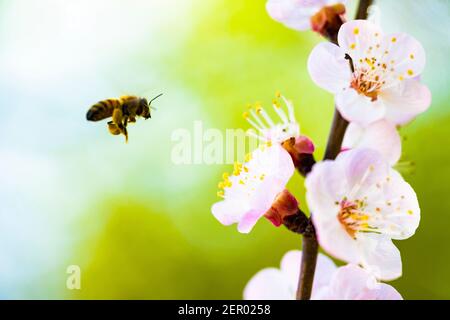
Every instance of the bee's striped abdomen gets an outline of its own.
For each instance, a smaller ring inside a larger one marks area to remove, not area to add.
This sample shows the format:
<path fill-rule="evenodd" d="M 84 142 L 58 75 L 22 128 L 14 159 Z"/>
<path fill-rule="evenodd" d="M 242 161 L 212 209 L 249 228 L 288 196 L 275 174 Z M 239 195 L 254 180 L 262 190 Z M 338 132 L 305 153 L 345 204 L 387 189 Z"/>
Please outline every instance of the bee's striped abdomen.
<path fill-rule="evenodd" d="M 107 99 L 98 102 L 91 107 L 88 111 L 86 115 L 87 120 L 92 121 L 97 121 L 105 119 L 111 117 L 114 109 L 120 107 L 121 103 L 116 99 Z"/>

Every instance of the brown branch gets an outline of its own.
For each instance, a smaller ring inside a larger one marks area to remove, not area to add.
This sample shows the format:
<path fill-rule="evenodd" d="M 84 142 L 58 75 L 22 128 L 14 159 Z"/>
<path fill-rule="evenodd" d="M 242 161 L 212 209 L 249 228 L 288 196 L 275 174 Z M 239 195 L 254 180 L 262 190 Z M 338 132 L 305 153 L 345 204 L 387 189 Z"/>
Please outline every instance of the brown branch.
<path fill-rule="evenodd" d="M 302 259 L 300 269 L 300 273 L 297 292 L 296 296 L 297 300 L 309 300 L 311 296 L 319 246 L 313 224 L 311 218 L 303 234 L 302 253 Z M 325 160 L 334 160 L 340 152 L 344 135 L 348 125 L 348 121 L 343 118 L 339 111 L 335 108 L 334 116 L 328 139 L 328 141 L 324 157 Z M 373 2 L 373 0 L 360 0 L 357 12 L 356 19 L 367 19 L 368 13 L 368 9 Z M 350 61 L 349 59 L 350 67 L 352 67 L 351 59 Z"/>
<path fill-rule="evenodd" d="M 328 141 L 324 157 L 325 160 L 334 160 L 341 150 L 342 143 L 346 130 L 348 126 L 348 121 L 344 119 L 340 113 L 337 108 L 335 108 L 333 120 L 331 128 L 329 134 Z"/>
<path fill-rule="evenodd" d="M 302 247 L 302 257 L 300 271 L 300 275 L 298 285 L 298 289 L 296 295 L 296 300 L 309 300 L 311 296 L 314 276 L 315 272 L 318 253 L 319 245 L 316 236 L 313 224 L 312 225 L 311 219 L 303 236 Z"/>
<path fill-rule="evenodd" d="M 367 19 L 368 15 L 368 8 L 372 5 L 373 1 L 374 0 L 360 0 L 359 5 L 355 19 Z"/>
<path fill-rule="evenodd" d="M 310 224 L 310 220 L 309 219 L 301 209 L 299 208 L 297 213 L 293 215 L 288 216 L 283 219 L 283 223 L 285 227 L 291 231 L 302 235 L 306 233 L 308 229 L 308 225 Z"/>

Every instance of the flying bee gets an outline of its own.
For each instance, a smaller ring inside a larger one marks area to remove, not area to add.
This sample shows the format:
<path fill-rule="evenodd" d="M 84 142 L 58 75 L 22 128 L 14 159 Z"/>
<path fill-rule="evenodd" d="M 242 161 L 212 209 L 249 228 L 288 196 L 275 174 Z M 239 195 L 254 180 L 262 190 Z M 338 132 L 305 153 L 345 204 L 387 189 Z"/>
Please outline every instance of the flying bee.
<path fill-rule="evenodd" d="M 128 123 L 135 123 L 137 117 L 142 117 L 145 119 L 151 118 L 151 103 L 163 94 L 159 94 L 148 102 L 146 98 L 135 96 L 126 95 L 117 99 L 113 98 L 100 101 L 90 107 L 86 115 L 87 120 L 92 121 L 98 121 L 112 117 L 112 120 L 107 123 L 110 134 L 116 135 L 123 134 L 128 142 L 128 134 L 127 127 Z"/>

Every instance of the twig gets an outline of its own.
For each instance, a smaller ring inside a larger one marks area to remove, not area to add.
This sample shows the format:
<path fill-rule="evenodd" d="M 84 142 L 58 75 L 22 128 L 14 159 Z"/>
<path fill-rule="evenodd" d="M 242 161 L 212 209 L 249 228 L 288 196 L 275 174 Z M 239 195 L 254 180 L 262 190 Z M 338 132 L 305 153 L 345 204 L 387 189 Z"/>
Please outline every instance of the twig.
<path fill-rule="evenodd" d="M 372 5 L 373 1 L 374 0 L 360 0 L 359 5 L 355 19 L 367 19 L 368 15 L 368 8 Z"/>

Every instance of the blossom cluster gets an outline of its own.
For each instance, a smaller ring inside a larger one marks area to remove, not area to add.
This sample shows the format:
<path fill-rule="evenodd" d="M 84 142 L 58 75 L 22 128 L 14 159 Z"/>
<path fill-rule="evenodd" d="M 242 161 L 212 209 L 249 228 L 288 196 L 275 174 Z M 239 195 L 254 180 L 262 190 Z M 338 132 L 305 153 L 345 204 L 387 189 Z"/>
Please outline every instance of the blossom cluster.
<path fill-rule="evenodd" d="M 311 139 L 301 134 L 300 126 L 295 117 L 293 104 L 278 92 L 272 108 L 280 121 L 275 121 L 263 107 L 257 104 L 244 113 L 244 117 L 256 130 L 261 146 L 246 157 L 243 163 L 236 163 L 232 174 L 224 174 L 218 195 L 224 199 L 212 206 L 212 214 L 224 225 L 238 223 L 238 232 L 249 233 L 261 217 L 265 217 L 276 226 L 285 225 L 288 218 L 299 214 L 299 203 L 286 187 L 296 169 L 305 174 L 306 199 L 318 242 L 326 253 L 349 264 L 339 268 L 326 256 L 319 254 L 311 299 L 401 299 L 401 295 L 392 287 L 380 282 L 396 279 L 402 275 L 402 261 L 399 251 L 392 241 L 407 239 L 415 233 L 420 221 L 420 209 L 416 193 L 395 168 L 401 156 L 401 141 L 398 130 L 428 108 L 431 103 L 431 91 L 419 80 L 427 59 L 422 45 L 410 35 L 402 33 L 385 34 L 380 27 L 366 20 L 345 21 L 345 3 L 327 0 L 268 0 L 266 7 L 270 16 L 288 27 L 298 30 L 312 29 L 332 41 L 317 44 L 309 56 L 307 68 L 313 83 L 334 95 L 337 112 L 349 123 L 337 158 L 316 163 L 306 173 L 299 169 L 305 156 L 313 157 L 314 145 Z M 244 299 L 294 299 L 298 280 L 301 252 L 291 251 L 286 254 L 281 263 L 281 269 L 270 268 L 262 270 L 251 279 L 244 291 Z M 336 37 L 331 36 L 337 24 Z"/>

